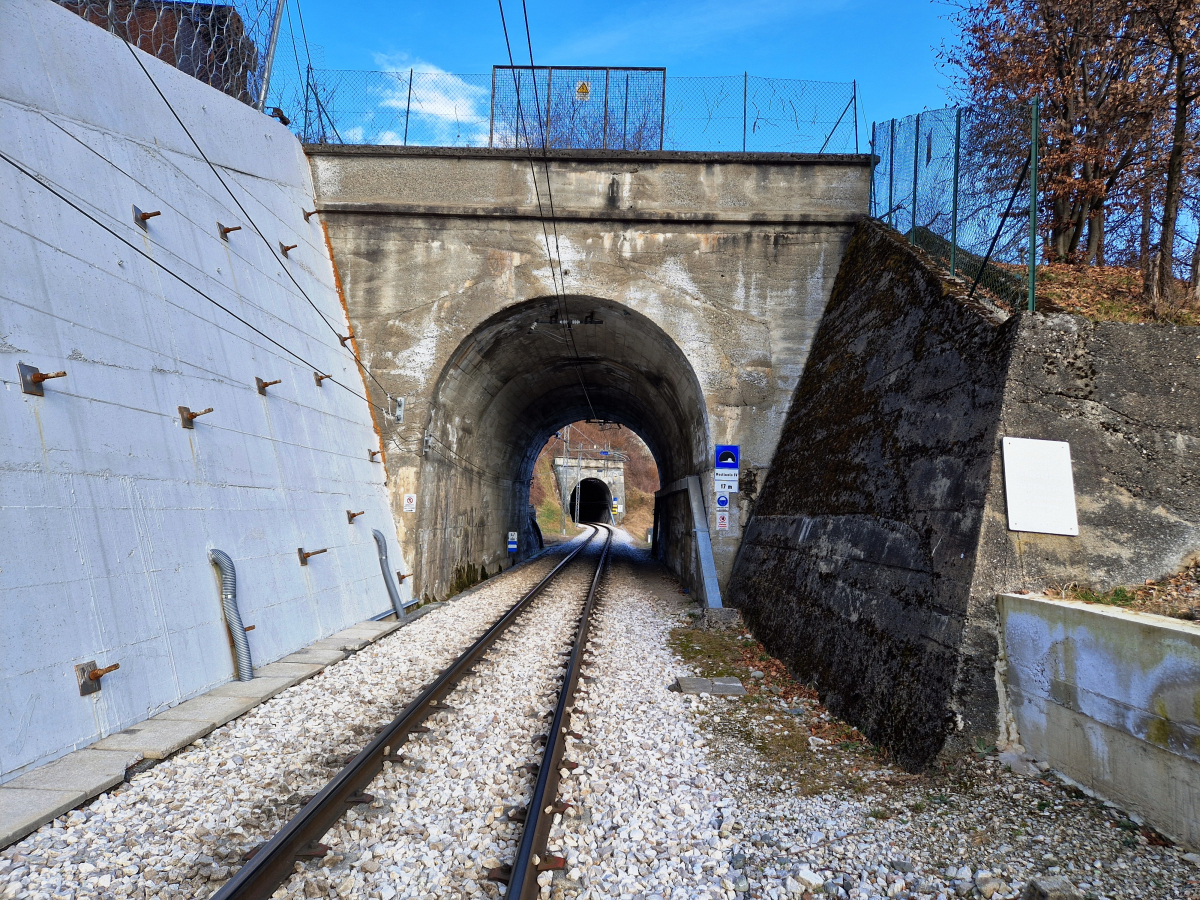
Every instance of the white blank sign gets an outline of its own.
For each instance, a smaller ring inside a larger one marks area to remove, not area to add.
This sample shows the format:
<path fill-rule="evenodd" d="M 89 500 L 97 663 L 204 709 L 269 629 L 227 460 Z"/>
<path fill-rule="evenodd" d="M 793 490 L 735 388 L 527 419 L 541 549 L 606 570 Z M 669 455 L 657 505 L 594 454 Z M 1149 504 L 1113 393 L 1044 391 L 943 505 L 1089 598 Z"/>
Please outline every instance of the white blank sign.
<path fill-rule="evenodd" d="M 1069 443 L 1065 442 L 1005 437 L 1002 445 L 1009 530 L 1077 536 L 1079 532 Z"/>

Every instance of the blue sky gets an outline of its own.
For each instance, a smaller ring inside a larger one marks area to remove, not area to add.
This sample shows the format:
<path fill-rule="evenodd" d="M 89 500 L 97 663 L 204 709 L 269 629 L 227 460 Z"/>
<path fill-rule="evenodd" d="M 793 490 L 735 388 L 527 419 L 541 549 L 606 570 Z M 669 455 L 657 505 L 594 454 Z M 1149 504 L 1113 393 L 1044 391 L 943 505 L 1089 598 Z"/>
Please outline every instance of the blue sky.
<path fill-rule="evenodd" d="M 948 4 L 926 0 L 797 0 L 786 2 L 731 0 L 669 0 L 596 3 L 528 0 L 535 60 L 540 65 L 666 66 L 669 75 L 735 75 L 747 70 L 753 75 L 832 81 L 858 80 L 864 123 L 947 105 L 948 78 L 938 65 L 937 49 L 953 37 Z M 484 73 L 507 59 L 496 2 L 395 3 L 378 0 L 300 0 L 310 43 L 322 47 L 313 65 L 342 69 L 429 67 L 455 73 Z M 518 63 L 527 62 L 519 0 L 506 0 L 505 9 Z"/>

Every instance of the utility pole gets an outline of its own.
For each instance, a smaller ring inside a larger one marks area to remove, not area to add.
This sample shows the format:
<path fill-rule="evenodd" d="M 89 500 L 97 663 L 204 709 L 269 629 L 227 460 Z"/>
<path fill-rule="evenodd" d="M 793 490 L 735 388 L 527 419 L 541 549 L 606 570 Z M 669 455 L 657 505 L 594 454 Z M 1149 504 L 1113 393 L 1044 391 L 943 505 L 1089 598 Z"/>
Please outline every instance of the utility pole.
<path fill-rule="evenodd" d="M 574 497 L 574 509 L 573 518 L 576 525 L 578 525 L 579 521 L 580 493 L 581 493 L 583 440 L 581 438 L 578 450 L 577 477 L 575 488 L 573 493 Z"/>
<path fill-rule="evenodd" d="M 560 492 L 560 534 L 566 536 L 565 517 L 565 511 L 569 498 L 561 498 L 561 489 Z M 566 466 L 569 462 L 568 451 L 569 446 L 566 439 L 562 438 L 562 432 L 560 432 L 560 440 L 564 464 L 563 468 L 566 472 Z M 567 437 L 569 438 L 570 425 L 567 425 Z"/>

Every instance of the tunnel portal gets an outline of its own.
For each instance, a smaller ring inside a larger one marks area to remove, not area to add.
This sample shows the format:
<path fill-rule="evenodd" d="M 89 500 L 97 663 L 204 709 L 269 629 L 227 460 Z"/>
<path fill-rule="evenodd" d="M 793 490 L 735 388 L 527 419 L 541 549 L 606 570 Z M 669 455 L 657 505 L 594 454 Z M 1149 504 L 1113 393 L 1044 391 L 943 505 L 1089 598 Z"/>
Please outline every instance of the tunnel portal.
<path fill-rule="evenodd" d="M 571 493 L 569 510 L 575 522 L 581 524 L 602 522 L 607 523 L 612 521 L 612 495 L 607 485 L 598 478 L 585 478 Z"/>
<path fill-rule="evenodd" d="M 660 556 L 677 575 L 696 587 L 695 515 L 681 480 L 703 478 L 716 578 L 731 569 L 754 490 L 736 493 L 722 518 L 711 505 L 714 443 L 738 445 L 746 485 L 764 475 L 853 227 L 868 206 L 872 156 L 547 150 L 536 168 L 519 149 L 308 145 L 317 199 L 360 357 L 370 370 L 365 385 L 375 405 L 401 547 L 412 556 L 417 592 L 431 597 L 443 595 L 457 567 L 510 561 L 507 536 L 518 531 L 518 559 L 538 549 L 530 521 L 529 484 L 537 454 L 556 429 L 579 420 L 616 422 L 641 434 L 659 466 L 663 487 L 656 505 Z M 548 238 L 542 199 L 553 192 L 553 239 Z"/>

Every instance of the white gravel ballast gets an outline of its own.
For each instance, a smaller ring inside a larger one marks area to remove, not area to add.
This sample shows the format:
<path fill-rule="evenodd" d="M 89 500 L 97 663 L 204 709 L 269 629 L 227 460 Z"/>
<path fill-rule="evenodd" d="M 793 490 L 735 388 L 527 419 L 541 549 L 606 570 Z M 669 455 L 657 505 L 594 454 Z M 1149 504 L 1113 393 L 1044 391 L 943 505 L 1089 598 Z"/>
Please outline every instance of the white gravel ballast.
<path fill-rule="evenodd" d="M 540 896 L 550 900 L 799 900 L 806 895 L 854 899 L 1016 898 L 1033 875 L 1069 878 L 1085 898 L 1193 897 L 1183 850 L 1158 848 L 1127 834 L 1128 857 L 1101 857 L 1104 835 L 1088 834 L 1065 818 L 1081 801 L 1059 797 L 1045 778 L 1017 776 L 993 761 L 976 764 L 976 787 L 942 798 L 934 782 L 834 752 L 828 741 L 810 741 L 802 767 L 841 778 L 855 771 L 858 789 L 801 788 L 798 771 L 754 751 L 740 735 L 746 728 L 786 732 L 802 721 L 776 697 L 722 698 L 671 693 L 666 686 L 693 672 L 670 650 L 671 631 L 686 621 L 665 580 L 619 532 L 593 623 L 567 745 L 559 797 L 567 808 L 554 816 L 546 853 L 564 858 L 564 868 L 539 874 Z M 67 814 L 0 854 L 0 900 L 207 898 L 225 881 L 249 849 L 268 838 L 450 662 L 558 561 L 556 556 L 507 573 L 286 692 L 78 811 Z M 528 802 L 549 721 L 595 557 L 590 550 L 541 596 L 445 700 L 451 708 L 427 718 L 428 733 L 415 733 L 368 789 L 375 801 L 351 809 L 323 839 L 332 849 L 325 858 L 301 863 L 275 897 L 383 900 L 462 900 L 500 897 L 505 885 L 488 880 L 489 870 L 512 864 L 524 825 L 508 813 Z M 993 853 L 983 825 L 1011 819 Z M 813 701 L 804 700 L 811 723 L 829 718 Z M 1037 820 L 1051 812 L 1063 816 L 1063 828 Z M 1018 817 L 1011 799 L 1035 798 Z"/>

